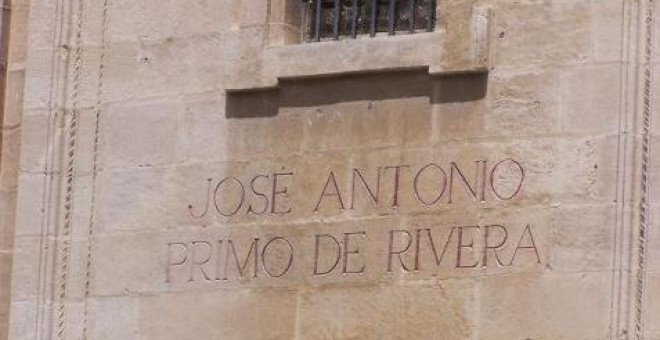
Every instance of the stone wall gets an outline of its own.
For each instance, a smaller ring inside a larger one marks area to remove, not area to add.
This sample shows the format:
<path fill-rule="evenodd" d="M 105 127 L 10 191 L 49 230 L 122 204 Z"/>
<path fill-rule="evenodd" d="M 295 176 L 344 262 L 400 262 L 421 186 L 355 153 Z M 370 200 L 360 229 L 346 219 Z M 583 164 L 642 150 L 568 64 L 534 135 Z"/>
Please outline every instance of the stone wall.
<path fill-rule="evenodd" d="M 653 223 L 657 218 L 657 127 L 652 118 L 656 94 L 654 76 L 657 11 L 650 1 L 608 0 L 509 1 L 505 0 L 439 0 L 435 32 L 300 44 L 294 1 L 144 0 L 47 0 L 30 3 L 26 77 L 22 114 L 16 219 L 0 230 L 14 230 L 9 339 L 639 339 L 660 339 L 660 235 Z"/>
<path fill-rule="evenodd" d="M 27 25 L 29 2 L 24 0 L 7 1 L 2 4 L 2 20 L 0 25 L 2 34 L 0 53 L 1 62 L 0 93 L 1 128 L 0 149 L 0 338 L 6 338 L 8 331 L 8 325 L 11 295 L 11 279 L 12 257 L 14 240 L 15 216 L 17 198 L 21 132 L 22 107 L 25 73 L 25 66 L 27 47 Z"/>

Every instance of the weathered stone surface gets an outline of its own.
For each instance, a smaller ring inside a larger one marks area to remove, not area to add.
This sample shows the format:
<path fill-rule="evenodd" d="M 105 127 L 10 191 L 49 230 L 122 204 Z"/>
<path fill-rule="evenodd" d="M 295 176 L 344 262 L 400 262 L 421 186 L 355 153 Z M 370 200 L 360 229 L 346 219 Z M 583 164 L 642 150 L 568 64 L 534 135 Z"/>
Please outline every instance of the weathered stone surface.
<path fill-rule="evenodd" d="M 554 2 L 501 2 L 496 5 L 495 12 L 497 16 L 499 33 L 495 52 L 495 65 L 503 68 L 526 66 L 545 66 L 574 64 L 582 62 L 589 56 L 591 36 L 590 32 L 592 23 L 590 1 L 558 1 Z"/>
<path fill-rule="evenodd" d="M 213 338 L 246 339 L 254 338 L 265 339 L 289 339 L 295 337 L 295 329 L 297 298 L 295 293 L 285 290 L 276 290 L 264 291 L 243 289 L 230 291 L 220 290 L 203 293 L 185 293 L 141 298 L 139 302 L 139 322 L 140 336 L 155 339 L 172 338 Z"/>
<path fill-rule="evenodd" d="M 0 156 L 0 339 L 136 339 L 633 339 L 637 330 L 649 340 L 660 339 L 660 237 L 658 125 L 652 109 L 658 105 L 657 61 L 646 57 L 659 55 L 645 15 L 659 13 L 648 1 L 610 0 L 504 1 L 438 0 L 433 32 L 366 35 L 312 43 L 300 37 L 305 28 L 299 1 L 127 0 L 73 2 L 20 0 L 12 3 L 8 48 L 0 58 L 4 62 Z"/>
<path fill-rule="evenodd" d="M 485 279 L 481 288 L 482 303 L 479 317 L 480 339 L 498 339 L 515 337 L 569 339 L 573 338 L 588 339 L 602 339 L 608 336 L 609 313 L 587 313 L 583 311 L 607 311 L 610 304 L 600 297 L 608 294 L 609 289 L 610 276 L 606 274 L 580 274 L 549 277 L 539 276 L 501 277 Z M 577 292 L 580 294 L 580 298 L 570 297 Z"/>
<path fill-rule="evenodd" d="M 648 287 L 649 291 L 648 304 L 648 312 L 649 320 L 655 320 L 660 314 L 660 275 L 656 274 L 653 274 L 648 277 L 650 283 Z M 660 329 L 655 322 L 651 321 L 647 323 L 647 327 L 645 335 L 648 339 L 656 339 L 660 338 Z"/>
<path fill-rule="evenodd" d="M 453 339 L 470 339 L 472 331 L 473 321 L 469 314 L 472 310 L 468 298 L 474 289 L 471 282 L 444 282 L 439 284 L 424 286 L 416 285 L 404 286 L 355 287 L 340 289 L 333 288 L 304 293 L 300 297 L 300 309 L 302 316 L 300 323 L 300 333 L 304 338 L 317 339 L 382 339 L 433 338 L 439 335 Z"/>

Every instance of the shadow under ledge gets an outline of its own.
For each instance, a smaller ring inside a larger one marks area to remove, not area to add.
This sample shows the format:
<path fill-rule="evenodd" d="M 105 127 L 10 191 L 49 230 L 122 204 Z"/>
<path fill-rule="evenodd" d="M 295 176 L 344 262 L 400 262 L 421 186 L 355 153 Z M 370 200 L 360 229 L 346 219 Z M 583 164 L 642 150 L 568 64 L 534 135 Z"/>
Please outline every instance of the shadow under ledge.
<path fill-rule="evenodd" d="M 249 118 L 272 117 L 277 115 L 281 107 L 313 107 L 353 101 L 371 101 L 420 97 L 428 97 L 431 104 L 463 102 L 475 101 L 486 97 L 488 81 L 488 73 L 466 73 L 443 75 L 430 75 L 427 68 L 402 70 L 344 74 L 339 76 L 286 79 L 281 79 L 277 87 L 245 90 L 229 90 L 226 94 L 226 118 Z"/>

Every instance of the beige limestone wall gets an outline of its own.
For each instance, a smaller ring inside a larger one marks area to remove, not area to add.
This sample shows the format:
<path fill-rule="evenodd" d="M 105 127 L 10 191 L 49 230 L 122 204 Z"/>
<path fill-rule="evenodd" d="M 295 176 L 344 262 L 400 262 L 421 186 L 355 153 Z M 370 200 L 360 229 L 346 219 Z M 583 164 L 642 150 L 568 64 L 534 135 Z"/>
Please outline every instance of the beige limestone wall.
<path fill-rule="evenodd" d="M 0 305 L 0 338 L 4 339 L 8 336 L 11 293 L 12 258 L 14 239 L 16 200 L 18 188 L 18 178 L 23 94 L 25 74 L 25 63 L 27 48 L 27 24 L 29 1 L 4 1 L 2 5 L 2 33 L 1 64 L 2 77 L 0 81 L 2 85 L 1 116 L 0 181 Z"/>
<path fill-rule="evenodd" d="M 660 337 L 660 327 L 653 320 L 657 319 L 660 315 L 660 256 L 658 251 L 660 243 L 660 234 L 657 230 L 656 226 L 650 231 L 649 240 L 649 275 L 648 279 L 649 283 L 647 292 L 648 296 L 648 301 L 647 305 L 648 313 L 645 319 L 649 320 L 647 332 L 647 337 L 651 339 Z M 651 172 L 651 183 L 658 183 L 658 165 L 657 161 L 658 153 L 658 134 L 660 131 L 657 125 L 657 117 L 656 122 L 651 130 L 650 137 L 650 152 L 652 161 L 650 166 Z M 659 208 L 658 203 L 658 192 L 657 185 L 651 187 L 650 191 L 651 213 L 651 220 L 653 224 L 657 225 Z M 652 100 L 653 108 L 655 112 L 660 102 L 660 90 L 654 88 Z M 653 71 L 653 79 L 657 79 L 657 59 L 658 53 L 656 48 L 653 61 L 656 67 Z M 657 31 L 659 22 L 655 21 L 655 30 Z M 656 47 L 658 37 L 656 33 L 654 42 Z M 655 10 L 657 15 L 660 10 L 656 6 Z"/>
<path fill-rule="evenodd" d="M 655 125 L 644 121 L 654 112 L 643 99 L 658 91 L 646 71 L 657 53 L 647 45 L 650 2 L 621 0 L 494 1 L 440 0 L 435 33 L 296 45 L 287 1 L 46 0 L 30 4 L 28 49 L 22 119 L 21 152 L 13 258 L 9 339 L 635 339 L 660 339 L 658 321 L 658 233 L 653 227 L 657 197 Z M 645 140 L 653 146 L 646 154 Z"/>

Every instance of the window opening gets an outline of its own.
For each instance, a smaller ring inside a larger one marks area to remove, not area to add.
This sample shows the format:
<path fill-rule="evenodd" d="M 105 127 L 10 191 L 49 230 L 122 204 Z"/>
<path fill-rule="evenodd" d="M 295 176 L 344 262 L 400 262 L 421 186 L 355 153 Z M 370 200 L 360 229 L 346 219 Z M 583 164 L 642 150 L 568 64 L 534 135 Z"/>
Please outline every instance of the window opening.
<path fill-rule="evenodd" d="M 344 37 L 355 38 L 359 35 L 367 35 L 374 36 L 378 33 L 385 32 L 391 35 L 403 33 L 414 33 L 422 31 L 433 31 L 435 24 L 435 0 L 303 0 L 303 40 L 309 42 L 315 42 L 332 39 L 337 40 Z"/>

